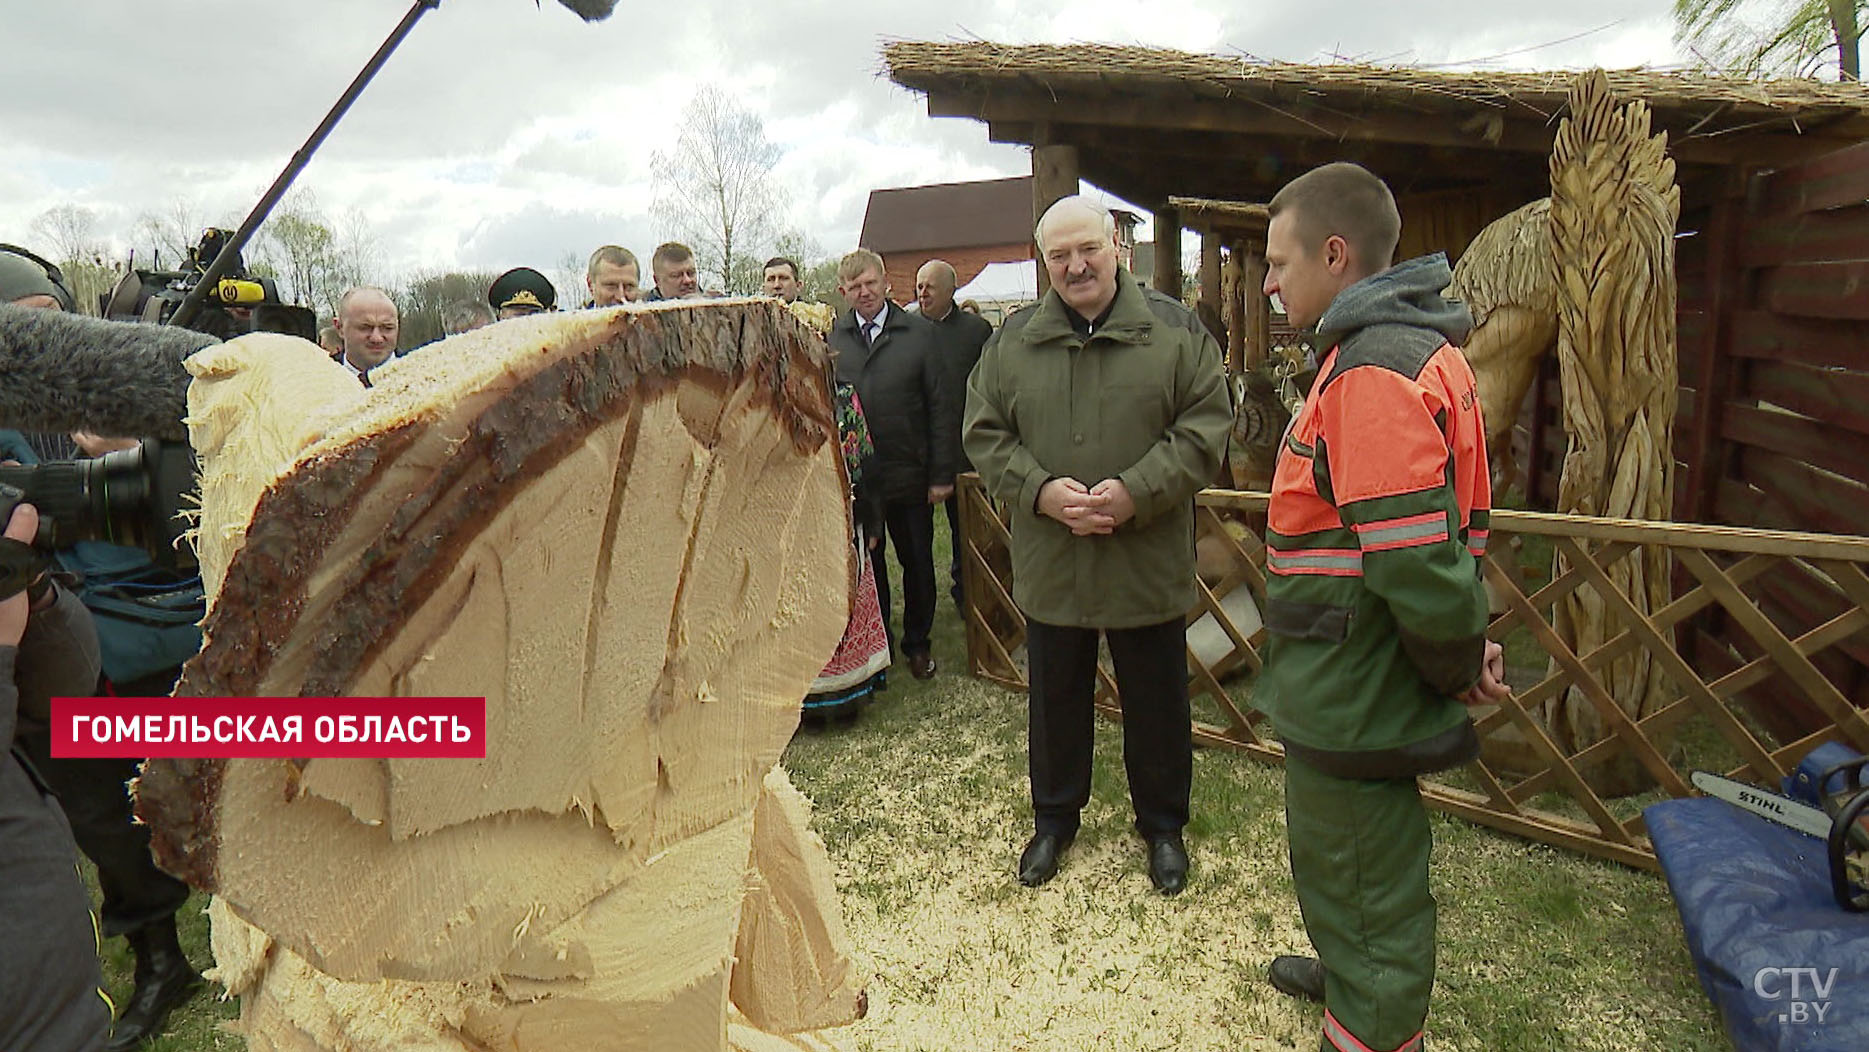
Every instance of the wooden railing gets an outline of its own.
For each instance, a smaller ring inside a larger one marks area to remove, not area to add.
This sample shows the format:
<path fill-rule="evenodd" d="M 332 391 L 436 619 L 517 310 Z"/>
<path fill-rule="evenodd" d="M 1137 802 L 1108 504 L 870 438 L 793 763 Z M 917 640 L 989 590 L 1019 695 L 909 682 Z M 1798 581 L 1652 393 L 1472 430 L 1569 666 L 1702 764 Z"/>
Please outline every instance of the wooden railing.
<path fill-rule="evenodd" d="M 1869 721 L 1828 676 L 1819 657 L 1832 648 L 1869 644 L 1869 538 L 1666 523 L 1635 522 L 1496 510 L 1485 571 L 1497 609 L 1488 636 L 1505 644 L 1514 694 L 1501 705 L 1474 712 L 1486 753 L 1475 764 L 1422 780 L 1425 799 L 1441 810 L 1532 839 L 1642 867 L 1655 867 L 1640 808 L 1664 796 L 1690 796 L 1687 774 L 1699 767 L 1774 786 L 1815 744 L 1832 739 L 1869 753 Z M 1201 535 L 1232 553 L 1232 569 L 1199 589 L 1199 601 L 1187 618 L 1210 642 L 1188 654 L 1197 743 L 1237 749 L 1266 762 L 1283 762 L 1264 715 L 1251 708 L 1252 675 L 1262 666 L 1263 631 L 1253 620 L 1265 594 L 1265 553 L 1256 533 L 1227 525 L 1265 513 L 1267 494 L 1208 489 L 1196 498 Z M 1025 620 L 1012 601 L 1008 527 L 971 474 L 961 479 L 968 654 L 973 674 L 1022 691 Z M 1614 582 L 1609 567 L 1652 547 L 1667 550 L 1679 572 L 1672 601 L 1644 616 Z M 1829 720 L 1826 726 L 1792 740 L 1778 740 L 1750 691 L 1769 682 L 1787 686 Z M 1626 713 L 1605 682 L 1607 667 L 1645 653 L 1668 686 L 1646 712 Z M 1552 611 L 1572 593 L 1596 596 L 1612 620 L 1603 642 L 1580 654 L 1566 642 Z M 1562 747 L 1546 722 L 1558 704 L 1592 705 L 1610 733 L 1597 741 Z M 1758 601 L 1768 582 L 1791 583 L 1834 600 L 1802 618 Z M 1726 625 L 1724 650 L 1709 652 L 1703 635 L 1692 657 L 1676 650 L 1674 629 L 1711 616 Z M 1639 768 L 1645 790 L 1618 798 L 1599 791 L 1593 773 L 1613 763 Z M 1098 708 L 1120 720 L 1114 677 L 1099 669 Z M 1553 552 L 1567 569 L 1549 580 Z M 1233 594 L 1248 588 L 1250 607 Z"/>

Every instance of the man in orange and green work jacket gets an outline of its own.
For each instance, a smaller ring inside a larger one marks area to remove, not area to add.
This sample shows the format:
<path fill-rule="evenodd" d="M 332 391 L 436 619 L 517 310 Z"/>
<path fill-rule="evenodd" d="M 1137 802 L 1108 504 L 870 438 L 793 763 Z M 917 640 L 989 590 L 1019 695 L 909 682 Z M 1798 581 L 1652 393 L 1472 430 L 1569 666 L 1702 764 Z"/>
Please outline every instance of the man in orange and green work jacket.
<path fill-rule="evenodd" d="M 1472 327 L 1467 309 L 1440 296 L 1452 277 L 1442 254 L 1391 265 L 1401 221 L 1388 187 L 1359 166 L 1339 163 L 1313 170 L 1287 185 L 1270 203 L 1265 292 L 1279 295 L 1294 328 L 1314 329 L 1319 372 L 1279 454 L 1268 518 L 1268 599 L 1264 620 L 1272 641 L 1255 698 L 1285 744 L 1289 857 L 1303 919 L 1319 958 L 1279 957 L 1271 964 L 1270 979 L 1280 991 L 1325 1002 L 1322 1049 L 1361 1052 L 1420 1049 L 1434 974 L 1435 905 L 1427 879 L 1431 836 L 1415 777 L 1472 761 L 1480 746 L 1466 707 L 1505 697 L 1501 648 L 1485 638 L 1487 606 L 1479 574 L 1488 525 L 1490 490 L 1482 420 L 1472 372 L 1458 346 Z"/>

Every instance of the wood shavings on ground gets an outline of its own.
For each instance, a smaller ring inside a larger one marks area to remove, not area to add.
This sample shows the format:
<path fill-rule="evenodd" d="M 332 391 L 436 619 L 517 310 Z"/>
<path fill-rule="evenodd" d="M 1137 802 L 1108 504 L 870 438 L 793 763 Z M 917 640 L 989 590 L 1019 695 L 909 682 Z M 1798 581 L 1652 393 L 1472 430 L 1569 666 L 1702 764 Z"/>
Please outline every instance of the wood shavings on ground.
<path fill-rule="evenodd" d="M 1117 728 L 1100 720 L 1096 774 L 1082 832 L 1054 882 L 1036 891 L 1018 886 L 1012 870 L 1029 829 L 1022 697 L 960 675 L 959 644 L 936 630 L 943 674 L 927 685 L 901 677 L 857 723 L 802 730 L 785 757 L 796 782 L 815 802 L 814 826 L 827 842 L 852 941 L 871 968 L 868 1017 L 824 1036 L 851 1052 L 1305 1049 L 1316 1049 L 1322 1010 L 1276 994 L 1264 981 L 1265 966 L 1278 953 L 1309 952 L 1286 865 L 1281 772 L 1231 752 L 1197 751 L 1190 845 L 1194 865 L 1187 892 L 1171 900 L 1152 891 L 1131 821 Z M 1659 877 L 1529 844 L 1436 816 L 1435 886 L 1441 906 L 1440 978 L 1427 1032 L 1437 1050 L 1725 1049 L 1716 1019 L 1696 984 L 1665 885 Z"/>

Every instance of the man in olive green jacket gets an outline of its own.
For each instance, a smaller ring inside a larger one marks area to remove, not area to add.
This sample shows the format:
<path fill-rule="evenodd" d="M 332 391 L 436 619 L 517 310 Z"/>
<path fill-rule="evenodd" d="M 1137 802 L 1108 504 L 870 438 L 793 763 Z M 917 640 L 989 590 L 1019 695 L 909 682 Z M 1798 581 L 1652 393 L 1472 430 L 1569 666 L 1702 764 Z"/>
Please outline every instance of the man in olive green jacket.
<path fill-rule="evenodd" d="M 1055 203 L 1039 222 L 1036 237 L 1053 287 L 1040 303 L 1009 318 L 985 349 L 968 385 L 963 445 L 993 497 L 1011 508 L 1013 598 L 1028 619 L 1029 763 L 1036 832 L 1020 857 L 1019 879 L 1030 887 L 1048 881 L 1075 835 L 1090 789 L 1098 631 L 1108 638 L 1124 712 L 1124 754 L 1138 830 L 1147 843 L 1150 878 L 1166 895 L 1184 887 L 1188 859 L 1180 833 L 1187 822 L 1192 760 L 1183 617 L 1196 601 L 1193 495 L 1216 476 L 1232 416 L 1218 345 L 1183 304 L 1140 286 L 1118 265 L 1111 216 L 1078 196 Z"/>

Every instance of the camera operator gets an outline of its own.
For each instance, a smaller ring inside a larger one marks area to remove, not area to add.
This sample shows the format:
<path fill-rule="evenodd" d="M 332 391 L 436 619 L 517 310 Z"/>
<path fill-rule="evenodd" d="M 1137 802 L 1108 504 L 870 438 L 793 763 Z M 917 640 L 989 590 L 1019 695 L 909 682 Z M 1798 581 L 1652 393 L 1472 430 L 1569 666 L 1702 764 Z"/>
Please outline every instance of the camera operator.
<path fill-rule="evenodd" d="M 60 801 L 81 850 L 96 864 L 102 896 L 102 935 L 125 935 L 135 955 L 134 991 L 109 1041 L 107 1052 L 125 1052 L 160 1032 L 169 1013 L 195 992 L 201 980 L 180 948 L 174 915 L 190 894 L 187 885 L 156 868 L 150 855 L 148 829 L 135 823 L 126 783 L 135 776 L 138 760 L 123 758 L 52 758 L 49 727 L 30 723 L 22 727 L 15 747 L 31 762 Z M 90 679 L 63 692 L 70 695 L 165 696 L 172 690 L 181 663 L 199 648 L 200 583 L 162 570 L 140 549 L 83 540 L 55 554 L 57 565 L 79 579 L 74 604 L 91 610 L 96 623 Z M 72 301 L 55 267 L 19 251 L 0 250 L 0 302 L 68 310 Z M 0 432 L 3 455 L 29 465 L 44 459 L 63 459 L 105 449 L 95 437 L 12 432 Z"/>
<path fill-rule="evenodd" d="M 98 673 L 97 641 L 90 617 L 74 596 L 50 583 L 41 571 L 32 583 L 12 582 L 13 593 L 0 600 L 0 742 L 10 747 L 0 754 L 0 948 L 0 1048 L 12 1052 L 92 1052 L 103 1047 L 111 1022 L 112 1006 L 101 987 L 96 937 L 85 889 L 78 873 L 71 831 L 60 808 L 15 743 L 17 727 L 49 718 L 50 697 L 86 694 Z M 6 521 L 0 567 L 37 559 L 28 545 L 39 523 L 32 505 L 18 505 Z"/>

